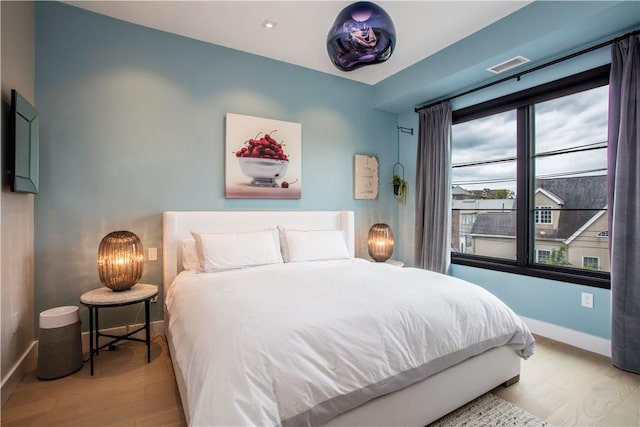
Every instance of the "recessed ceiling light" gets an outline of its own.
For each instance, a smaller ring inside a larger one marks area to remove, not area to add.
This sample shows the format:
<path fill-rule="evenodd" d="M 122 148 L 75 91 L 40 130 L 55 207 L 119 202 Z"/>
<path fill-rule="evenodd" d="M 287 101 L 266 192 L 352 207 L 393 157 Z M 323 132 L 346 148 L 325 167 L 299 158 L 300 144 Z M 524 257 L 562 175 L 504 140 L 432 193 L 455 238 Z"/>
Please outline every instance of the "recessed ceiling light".
<path fill-rule="evenodd" d="M 277 25 L 277 23 L 273 21 L 268 20 L 264 20 L 261 26 L 264 28 L 269 29 L 274 29 Z"/>
<path fill-rule="evenodd" d="M 489 71 L 498 74 L 518 66 L 530 61 L 528 58 L 521 56 L 517 56 L 501 63 L 495 65 L 486 69 Z"/>

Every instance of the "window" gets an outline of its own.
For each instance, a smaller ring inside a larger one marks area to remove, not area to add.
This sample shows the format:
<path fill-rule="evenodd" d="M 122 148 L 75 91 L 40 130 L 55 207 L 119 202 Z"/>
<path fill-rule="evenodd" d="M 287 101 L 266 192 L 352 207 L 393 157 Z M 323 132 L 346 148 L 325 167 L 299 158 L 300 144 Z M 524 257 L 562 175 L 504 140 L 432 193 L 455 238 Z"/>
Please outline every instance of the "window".
<path fill-rule="evenodd" d="M 553 224 L 552 217 L 552 206 L 544 206 L 540 205 L 536 207 L 534 212 L 535 216 L 535 224 Z"/>
<path fill-rule="evenodd" d="M 475 213 L 473 214 L 461 214 L 461 224 L 464 225 L 473 225 L 473 224 L 475 221 L 476 214 Z"/>
<path fill-rule="evenodd" d="M 592 257 L 584 256 L 582 262 L 582 266 L 584 269 L 595 270 L 600 270 L 600 259 L 597 257 Z"/>
<path fill-rule="evenodd" d="M 551 261 L 551 251 L 549 250 L 536 250 L 536 260 L 534 260 L 538 263 L 547 263 Z"/>
<path fill-rule="evenodd" d="M 514 203 L 516 176 L 516 115 L 514 111 L 508 111 L 453 126 L 452 174 L 453 186 L 459 186 L 465 190 L 465 199 L 452 199 L 452 239 L 456 242 L 465 242 L 465 253 L 511 260 L 515 259 L 515 241 L 516 229 Z M 498 140 L 501 150 L 492 149 Z M 499 236 L 490 241 L 486 236 Z M 459 224 L 454 223 L 458 215 L 460 219 Z M 495 129 L 500 129 L 501 133 L 496 133 Z"/>
<path fill-rule="evenodd" d="M 502 98 L 453 112 L 452 143 L 452 186 L 457 189 L 452 201 L 452 262 L 456 263 L 609 288 L 608 243 L 606 201 L 606 163 L 609 67 L 605 66 Z"/>

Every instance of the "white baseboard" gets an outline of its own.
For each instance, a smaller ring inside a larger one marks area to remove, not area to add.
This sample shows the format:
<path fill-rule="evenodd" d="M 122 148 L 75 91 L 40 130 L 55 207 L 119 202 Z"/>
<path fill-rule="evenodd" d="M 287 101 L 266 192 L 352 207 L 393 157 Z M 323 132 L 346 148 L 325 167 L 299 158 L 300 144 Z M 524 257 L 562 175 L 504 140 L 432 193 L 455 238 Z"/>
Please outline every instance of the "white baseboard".
<path fill-rule="evenodd" d="M 528 326 L 532 333 L 536 334 L 580 348 L 589 351 L 609 357 L 611 357 L 611 341 L 606 339 L 545 322 L 521 316 L 523 320 Z"/>
<path fill-rule="evenodd" d="M 124 326 L 106 329 L 100 329 L 100 332 L 115 335 L 122 335 L 128 332 L 126 330 L 133 330 L 143 326 L 143 324 L 136 324 L 132 325 Z M 164 335 L 164 320 L 157 321 L 150 322 L 151 339 L 152 338 L 158 335 Z M 89 351 L 89 332 L 84 332 L 81 334 L 82 348 L 85 353 Z M 144 339 L 144 329 L 133 335 L 133 337 Z M 119 345 L 126 341 L 120 341 L 115 345 Z M 102 343 L 106 342 L 101 340 Z"/>
<path fill-rule="evenodd" d="M 1 389 L 0 393 L 1 397 L 1 404 L 3 407 L 17 387 L 20 382 L 26 373 L 35 366 L 35 362 L 37 358 L 37 341 L 33 341 L 21 356 L 18 361 L 14 364 L 6 377 L 2 379 Z"/>

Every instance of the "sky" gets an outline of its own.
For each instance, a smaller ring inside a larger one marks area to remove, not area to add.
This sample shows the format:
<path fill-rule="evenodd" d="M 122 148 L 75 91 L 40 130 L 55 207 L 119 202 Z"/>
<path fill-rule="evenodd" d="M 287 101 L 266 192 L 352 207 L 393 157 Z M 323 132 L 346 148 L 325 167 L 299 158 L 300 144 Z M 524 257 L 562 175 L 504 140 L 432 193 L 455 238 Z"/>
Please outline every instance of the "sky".
<path fill-rule="evenodd" d="M 608 104 L 608 85 L 538 104 L 535 108 L 536 154 L 590 144 L 598 144 L 602 149 L 573 153 L 569 153 L 536 159 L 536 178 L 551 177 L 581 171 L 593 171 L 586 174 L 595 175 L 605 174 L 605 170 L 595 171 L 606 168 L 606 151 Z M 470 162 L 516 157 L 516 112 L 514 110 L 453 126 L 452 141 L 452 165 Z M 453 185 L 459 185 L 467 190 L 488 188 L 516 190 L 516 165 L 514 161 L 486 165 L 454 168 L 452 174 Z"/>

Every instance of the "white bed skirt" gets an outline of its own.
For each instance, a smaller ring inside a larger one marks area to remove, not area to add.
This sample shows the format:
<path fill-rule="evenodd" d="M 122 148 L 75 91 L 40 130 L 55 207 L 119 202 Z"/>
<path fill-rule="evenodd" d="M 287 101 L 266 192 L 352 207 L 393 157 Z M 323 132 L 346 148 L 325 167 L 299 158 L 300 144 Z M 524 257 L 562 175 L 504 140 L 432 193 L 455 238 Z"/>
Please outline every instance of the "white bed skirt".
<path fill-rule="evenodd" d="M 511 348 L 503 346 L 488 351 L 438 373 L 424 380 L 397 392 L 378 398 L 335 418 L 323 425 L 327 427 L 344 426 L 411 426 L 422 427 L 436 420 L 494 388 L 519 376 L 521 360 Z M 166 336 L 176 380 L 185 417 L 189 425 L 189 408 L 183 375 L 173 356 L 175 352 L 170 333 L 167 329 Z M 169 314 L 165 311 L 165 325 L 169 320 Z"/>

